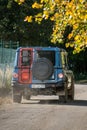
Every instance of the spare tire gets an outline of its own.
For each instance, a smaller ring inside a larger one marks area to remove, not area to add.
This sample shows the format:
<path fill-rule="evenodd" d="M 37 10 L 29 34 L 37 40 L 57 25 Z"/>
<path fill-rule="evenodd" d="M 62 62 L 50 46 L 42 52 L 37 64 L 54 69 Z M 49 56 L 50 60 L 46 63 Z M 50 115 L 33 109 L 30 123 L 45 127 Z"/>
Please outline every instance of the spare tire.
<path fill-rule="evenodd" d="M 53 72 L 53 65 L 51 61 L 49 59 L 45 58 L 42 58 L 38 59 L 38 60 L 34 62 L 32 69 L 32 71 L 33 77 L 34 77 L 39 80 L 46 80 L 50 78 L 52 76 Z"/>

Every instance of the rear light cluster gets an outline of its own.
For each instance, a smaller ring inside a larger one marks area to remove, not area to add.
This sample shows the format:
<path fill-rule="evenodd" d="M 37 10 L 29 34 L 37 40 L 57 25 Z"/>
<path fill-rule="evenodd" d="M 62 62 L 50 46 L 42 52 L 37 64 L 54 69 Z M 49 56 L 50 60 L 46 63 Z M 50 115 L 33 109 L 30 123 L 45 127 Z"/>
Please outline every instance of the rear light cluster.
<path fill-rule="evenodd" d="M 59 77 L 60 79 L 64 77 L 64 74 L 63 73 L 59 73 L 58 75 L 58 79 Z"/>
<path fill-rule="evenodd" d="M 27 73 L 25 72 L 24 74 L 24 71 L 21 75 L 21 79 L 26 81 L 29 80 L 29 73 Z M 62 79 L 64 76 L 64 74 L 63 73 L 59 73 L 58 76 L 58 78 Z M 13 78 L 18 78 L 18 74 L 17 73 L 13 73 Z"/>
<path fill-rule="evenodd" d="M 21 79 L 26 81 L 29 80 L 29 73 L 27 73 L 25 72 L 24 74 L 24 71 L 21 75 Z M 17 73 L 13 73 L 13 78 L 18 78 L 18 74 Z"/>
<path fill-rule="evenodd" d="M 24 80 L 26 81 L 29 80 L 29 73 L 22 73 L 21 77 L 23 81 Z"/>
<path fill-rule="evenodd" d="M 18 78 L 18 74 L 17 73 L 13 73 L 13 78 Z"/>

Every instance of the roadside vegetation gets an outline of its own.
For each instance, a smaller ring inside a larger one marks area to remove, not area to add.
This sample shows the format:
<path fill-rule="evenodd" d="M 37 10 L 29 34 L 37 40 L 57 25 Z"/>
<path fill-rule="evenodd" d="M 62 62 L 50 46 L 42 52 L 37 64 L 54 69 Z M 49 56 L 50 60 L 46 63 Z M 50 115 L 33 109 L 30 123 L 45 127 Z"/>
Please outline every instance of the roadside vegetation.
<path fill-rule="evenodd" d="M 27 15 L 24 20 L 25 21 L 32 23 L 34 21 L 38 23 L 39 25 L 44 20 L 48 20 L 48 19 L 53 22 L 52 32 L 51 37 L 51 42 L 54 44 L 58 42 L 58 43 L 62 43 L 65 44 L 66 48 L 68 47 L 72 47 L 73 49 L 73 53 L 78 53 L 82 50 L 87 47 L 87 1 L 85 0 L 51 0 L 35 0 L 30 6 L 35 12 L 36 10 L 36 13 L 30 14 Z M 29 5 L 26 2 L 26 0 L 13 0 L 17 2 L 18 2 L 19 5 L 22 5 L 27 4 L 28 7 Z M 66 31 L 68 32 L 66 36 Z M 29 8 L 28 9 L 29 11 Z"/>
<path fill-rule="evenodd" d="M 75 74 L 75 81 L 76 83 L 87 84 L 87 73 L 83 74 L 81 73 L 79 74 Z"/>
<path fill-rule="evenodd" d="M 5 66 L 5 68 L 1 69 L 0 67 L 0 88 L 3 88 L 1 87 L 9 89 L 11 88 L 11 84 L 12 72 L 12 68 L 8 67 L 10 66 Z"/>
<path fill-rule="evenodd" d="M 12 72 L 12 68 L 11 68 L 8 66 L 7 65 L 5 69 L 1 69 L 0 67 L 0 105 L 5 104 L 13 103 L 12 102 L 11 96 L 12 98 L 11 89 L 11 84 Z"/>

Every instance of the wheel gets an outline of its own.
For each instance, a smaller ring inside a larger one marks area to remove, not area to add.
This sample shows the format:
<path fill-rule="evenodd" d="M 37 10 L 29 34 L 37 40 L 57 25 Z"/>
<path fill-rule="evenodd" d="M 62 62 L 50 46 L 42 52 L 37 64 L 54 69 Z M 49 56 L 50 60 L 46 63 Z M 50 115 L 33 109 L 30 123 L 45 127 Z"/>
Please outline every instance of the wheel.
<path fill-rule="evenodd" d="M 17 103 L 21 103 L 22 98 L 22 94 L 18 91 L 20 89 L 16 88 L 13 88 L 13 102 Z"/>
<path fill-rule="evenodd" d="M 13 102 L 17 103 L 21 103 L 21 95 L 14 95 L 13 93 Z"/>
<path fill-rule="evenodd" d="M 68 101 L 68 96 L 66 95 L 63 95 L 59 96 L 59 101 L 63 103 L 67 103 Z"/>
<path fill-rule="evenodd" d="M 30 97 L 30 95 L 27 95 L 23 97 L 25 98 L 23 99 L 30 100 L 31 95 Z"/>
<path fill-rule="evenodd" d="M 49 59 L 45 58 L 41 58 L 36 61 L 35 62 L 33 65 L 32 71 L 33 77 L 34 77 L 39 80 L 46 80 L 50 78 L 52 76 L 53 72 L 53 65 L 51 61 Z"/>
<path fill-rule="evenodd" d="M 68 91 L 67 85 L 66 83 L 65 90 L 65 95 L 63 95 L 59 96 L 59 100 L 60 102 L 64 102 L 73 101 L 74 99 L 74 81 L 72 79 L 71 87 Z"/>
<path fill-rule="evenodd" d="M 67 83 L 65 85 L 65 95 L 60 95 L 59 97 L 59 101 L 64 103 L 68 102 L 68 94 Z"/>
<path fill-rule="evenodd" d="M 68 97 L 69 101 L 73 101 L 74 99 L 74 81 L 72 79 L 71 87 L 68 91 Z"/>

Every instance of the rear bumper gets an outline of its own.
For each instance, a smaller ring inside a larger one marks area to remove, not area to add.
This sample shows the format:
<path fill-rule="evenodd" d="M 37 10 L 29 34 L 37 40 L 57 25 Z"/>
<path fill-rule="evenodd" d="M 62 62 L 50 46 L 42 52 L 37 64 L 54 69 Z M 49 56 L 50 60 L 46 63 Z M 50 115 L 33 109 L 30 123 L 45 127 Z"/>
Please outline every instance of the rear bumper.
<path fill-rule="evenodd" d="M 21 84 L 17 82 L 13 81 L 12 83 L 12 87 L 18 87 L 23 90 L 24 89 L 26 89 L 32 92 L 30 93 L 33 95 L 58 95 L 56 94 L 61 95 L 63 95 L 65 91 L 64 92 L 65 88 L 64 85 L 65 87 L 65 83 L 64 82 L 52 83 L 48 84 L 50 83 L 45 83 L 44 86 L 45 84 L 45 88 L 32 88 L 32 84 Z M 34 83 L 33 85 L 35 85 Z"/>
<path fill-rule="evenodd" d="M 12 81 L 11 84 L 12 87 L 25 87 L 32 88 L 32 84 L 42 84 L 43 85 L 44 84 L 46 89 L 47 88 L 60 88 L 61 87 L 62 89 L 65 83 L 66 82 L 62 81 L 56 83 L 38 83 L 26 84 L 22 84 L 16 81 Z"/>

